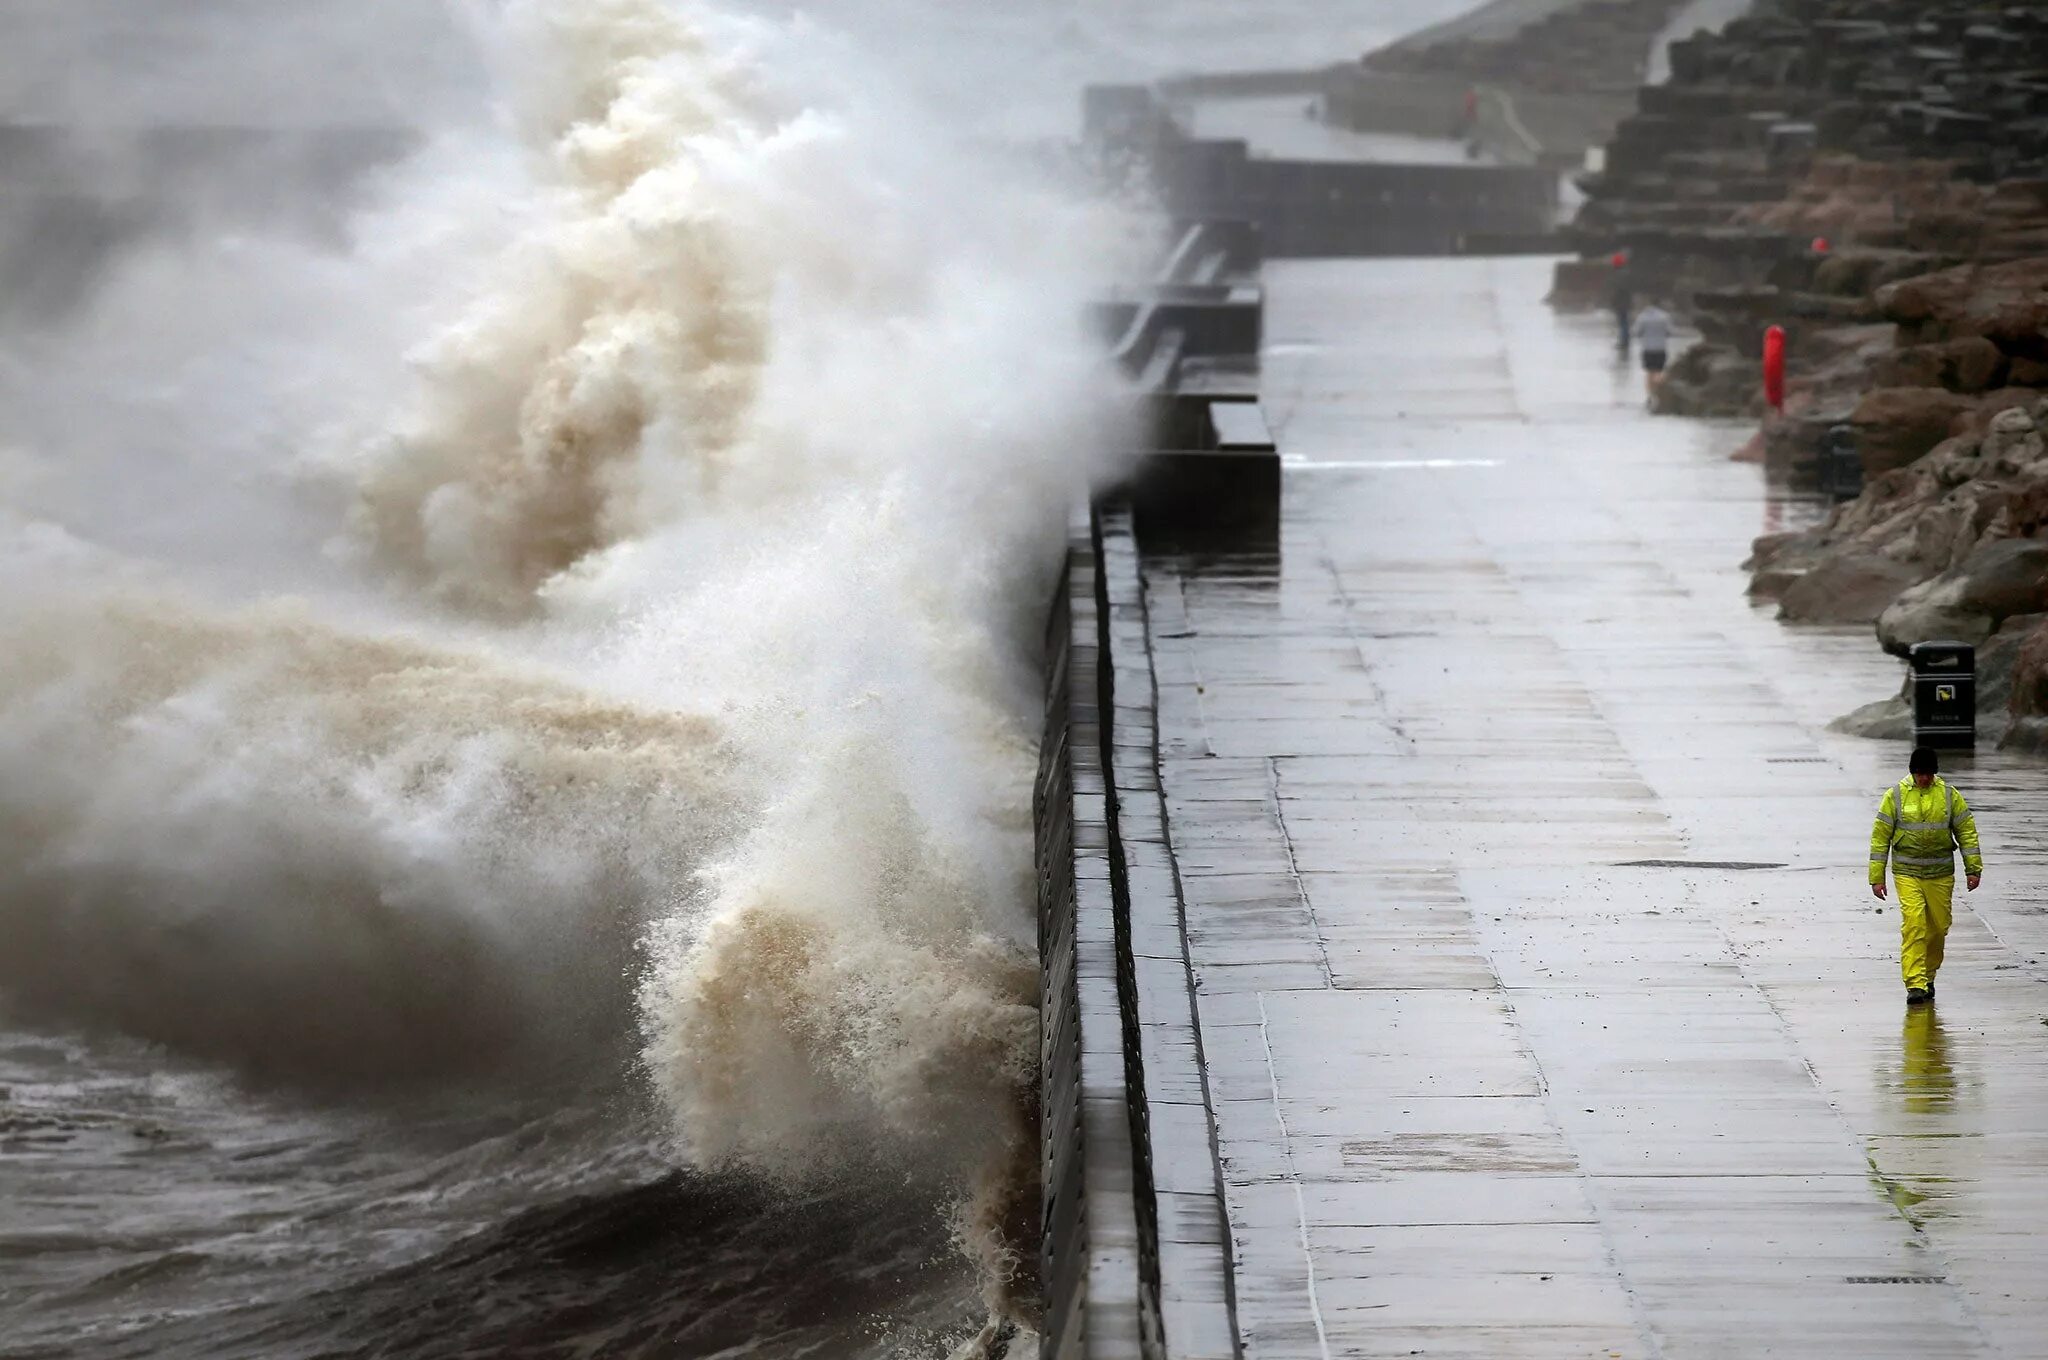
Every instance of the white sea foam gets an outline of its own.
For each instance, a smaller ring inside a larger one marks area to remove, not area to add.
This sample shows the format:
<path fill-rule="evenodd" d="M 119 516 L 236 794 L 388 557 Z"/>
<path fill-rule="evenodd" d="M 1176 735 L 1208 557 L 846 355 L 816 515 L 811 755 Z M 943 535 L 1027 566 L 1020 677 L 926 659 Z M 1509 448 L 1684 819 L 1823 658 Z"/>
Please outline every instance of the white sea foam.
<path fill-rule="evenodd" d="M 354 226 L 347 256 L 244 241 L 176 270 L 159 254 L 130 257 L 75 325 L 74 342 L 139 317 L 185 316 L 195 331 L 146 351 L 184 421 L 153 429 L 129 388 L 91 447 L 28 450 L 0 530 L 0 763 L 0 984 L 22 1001 L 296 1076 L 499 1069 L 595 1054 L 630 1034 L 687 1156 L 790 1173 L 851 1149 L 910 1146 L 937 1171 L 976 1172 L 1014 1150 L 1013 1104 L 1035 1064 L 1028 802 L 1038 705 L 1031 650 L 1066 507 L 1115 443 L 1110 393 L 1076 321 L 1083 298 L 1122 262 L 1128 224 L 948 140 L 874 91 L 848 48 L 800 22 L 768 25 L 656 0 L 524 0 L 480 28 L 507 83 L 502 134 L 431 137 Z M 178 311 L 180 281 L 207 290 L 211 308 Z M 416 336 L 403 371 L 381 343 Z M 101 372 L 110 392 L 144 375 Z"/>

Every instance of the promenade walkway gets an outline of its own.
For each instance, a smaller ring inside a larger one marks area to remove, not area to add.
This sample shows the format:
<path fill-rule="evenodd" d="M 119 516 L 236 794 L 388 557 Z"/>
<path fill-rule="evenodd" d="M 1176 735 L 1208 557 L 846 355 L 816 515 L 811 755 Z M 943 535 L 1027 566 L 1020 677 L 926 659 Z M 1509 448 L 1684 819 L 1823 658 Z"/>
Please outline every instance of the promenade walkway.
<path fill-rule="evenodd" d="M 1239 1335 L 1254 1360 L 1336 1357 L 2048 1357 L 2048 772 L 1990 752 L 1951 770 L 1978 810 L 1989 877 L 1959 908 L 1936 1008 L 1907 1013 L 1896 963 L 1896 917 L 1864 889 L 1866 839 L 1878 791 L 1903 771 L 1904 748 L 1829 734 L 1825 722 L 1899 681 L 1864 629 L 1791 631 L 1746 604 L 1738 565 L 1752 536 L 1812 510 L 1768 494 L 1760 469 L 1725 460 L 1741 432 L 1643 415 L 1639 373 L 1618 366 L 1603 320 L 1553 317 L 1541 304 L 1546 262 L 1453 260 L 1270 264 L 1266 405 L 1290 463 L 1279 555 L 1148 555 L 1144 567 L 1171 838 L 1182 881 L 1234 1251 Z"/>

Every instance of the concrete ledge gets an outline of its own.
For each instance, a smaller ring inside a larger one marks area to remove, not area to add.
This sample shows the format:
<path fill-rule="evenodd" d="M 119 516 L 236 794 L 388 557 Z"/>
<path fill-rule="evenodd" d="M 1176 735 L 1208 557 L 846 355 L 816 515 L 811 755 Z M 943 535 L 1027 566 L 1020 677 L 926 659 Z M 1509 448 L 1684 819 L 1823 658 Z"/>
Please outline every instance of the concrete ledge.
<path fill-rule="evenodd" d="M 1068 570 L 1048 621 L 1048 720 L 1035 799 L 1039 870 L 1044 1221 L 1041 1268 L 1047 1298 L 1043 1356 L 1234 1360 L 1237 1349 L 1231 1262 L 1177 872 L 1168 845 L 1157 763 L 1156 693 L 1130 507 L 1114 502 L 1070 526 Z"/>
<path fill-rule="evenodd" d="M 1143 1270 L 1160 1291 L 1158 1305 L 1168 1355 L 1181 1360 L 1224 1360 L 1237 1354 L 1232 1275 L 1222 1199 L 1222 1183 L 1194 1006 L 1194 981 L 1185 936 L 1178 876 L 1167 839 L 1166 812 L 1158 776 L 1157 697 L 1132 511 L 1124 504 L 1110 502 L 1096 513 L 1097 582 L 1101 656 L 1109 683 L 1103 712 L 1113 715 L 1104 732 L 1109 790 L 1112 889 L 1118 911 L 1126 995 L 1122 998 L 1127 1048 L 1132 1057 L 1134 1163 L 1140 1171 Z"/>
<path fill-rule="evenodd" d="M 1260 224 L 1268 258 L 1303 258 L 1360 255 L 1431 255 L 1461 253 L 1463 238 L 1472 235 L 1520 236 L 1547 232 L 1558 220 L 1559 186 L 1556 172 L 1533 164 L 1414 164 L 1306 161 L 1252 156 L 1243 141 L 1166 138 L 1152 150 L 1150 160 L 1164 196 L 1175 211 L 1192 215 L 1250 218 Z"/>
<path fill-rule="evenodd" d="M 1164 447 L 1144 455 L 1133 477 L 1129 496 L 1138 523 L 1148 538 L 1191 546 L 1218 539 L 1239 551 L 1264 549 L 1277 551 L 1280 519 L 1281 467 L 1277 448 L 1256 401 L 1210 399 L 1183 395 L 1161 421 Z"/>
<path fill-rule="evenodd" d="M 1047 1355 L 1091 1354 L 1090 1324 L 1105 1325 L 1114 1299 L 1136 1299 L 1136 1263 L 1111 1245 L 1136 1239 L 1120 1025 L 1115 1023 L 1115 955 L 1108 858 L 1107 803 L 1099 725 L 1099 654 L 1094 555 L 1086 521 L 1072 527 L 1066 573 L 1055 591 L 1046 631 L 1047 718 L 1034 797 L 1039 922 L 1041 1042 L 1041 1282 L 1045 1299 L 1043 1343 Z"/>
<path fill-rule="evenodd" d="M 1280 473 L 1278 454 L 1235 450 L 1168 450 L 1148 454 L 1143 460 L 1131 495 L 1149 535 L 1168 542 L 1192 545 L 1213 539 L 1226 541 L 1241 551 L 1278 546 Z"/>
<path fill-rule="evenodd" d="M 1258 230 L 1237 219 L 1186 225 L 1139 299 L 1104 302 L 1094 319 L 1150 417 L 1144 471 L 1134 489 L 1078 511 L 1069 524 L 1066 570 L 1051 606 L 1045 637 L 1047 713 L 1034 799 L 1041 967 L 1042 1357 L 1233 1360 L 1238 1353 L 1230 1248 L 1178 871 L 1170 845 L 1159 771 L 1158 701 L 1132 504 L 1146 507 L 1148 533 L 1238 524 L 1247 505 L 1278 529 L 1279 456 L 1255 398 L 1263 309 Z M 1098 111 L 1105 120 L 1124 116 L 1111 98 Z"/>

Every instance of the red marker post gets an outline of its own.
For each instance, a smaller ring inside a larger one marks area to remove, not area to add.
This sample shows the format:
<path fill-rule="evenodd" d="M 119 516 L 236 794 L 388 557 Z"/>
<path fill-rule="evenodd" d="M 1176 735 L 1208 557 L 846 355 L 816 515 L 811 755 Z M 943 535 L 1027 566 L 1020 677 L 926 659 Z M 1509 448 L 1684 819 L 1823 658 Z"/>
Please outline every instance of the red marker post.
<path fill-rule="evenodd" d="M 1765 332 L 1763 344 L 1763 388 L 1766 401 L 1772 410 L 1782 412 L 1785 380 L 1785 334 L 1782 327 L 1773 324 Z"/>

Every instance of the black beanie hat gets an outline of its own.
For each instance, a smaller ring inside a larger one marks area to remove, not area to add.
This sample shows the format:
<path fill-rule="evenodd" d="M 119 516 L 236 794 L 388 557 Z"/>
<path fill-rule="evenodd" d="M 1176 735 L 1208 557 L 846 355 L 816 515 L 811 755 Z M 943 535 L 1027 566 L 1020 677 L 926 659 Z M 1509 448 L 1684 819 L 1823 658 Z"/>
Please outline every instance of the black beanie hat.
<path fill-rule="evenodd" d="M 1922 746 L 1914 749 L 1909 760 L 1909 772 L 1915 775 L 1937 773 L 1939 765 L 1938 756 L 1934 749 Z"/>

